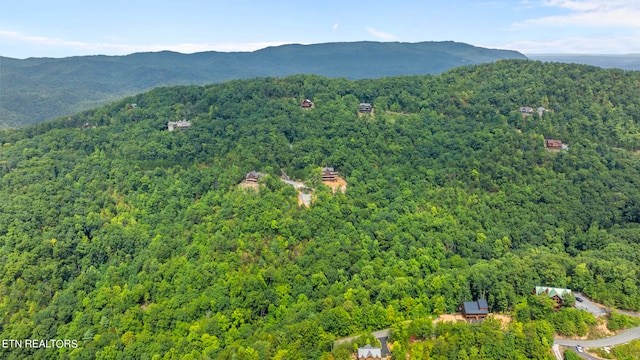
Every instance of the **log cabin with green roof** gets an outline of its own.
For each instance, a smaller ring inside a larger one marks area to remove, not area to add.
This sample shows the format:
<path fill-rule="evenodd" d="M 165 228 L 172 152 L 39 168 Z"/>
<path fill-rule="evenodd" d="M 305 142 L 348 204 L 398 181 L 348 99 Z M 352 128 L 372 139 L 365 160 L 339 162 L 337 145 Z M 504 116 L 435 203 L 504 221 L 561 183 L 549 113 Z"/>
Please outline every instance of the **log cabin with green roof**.
<path fill-rule="evenodd" d="M 534 295 L 545 295 L 554 300 L 555 304 L 555 308 L 556 310 L 562 306 L 565 300 L 565 296 L 572 293 L 571 289 L 561 288 L 549 287 L 539 286 L 534 287 Z"/>

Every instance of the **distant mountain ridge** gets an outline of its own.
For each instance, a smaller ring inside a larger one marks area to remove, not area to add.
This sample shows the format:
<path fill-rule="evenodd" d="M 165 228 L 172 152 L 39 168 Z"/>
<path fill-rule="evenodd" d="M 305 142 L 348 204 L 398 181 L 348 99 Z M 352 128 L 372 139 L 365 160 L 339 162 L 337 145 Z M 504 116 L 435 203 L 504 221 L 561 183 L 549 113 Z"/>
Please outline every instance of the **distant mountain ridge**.
<path fill-rule="evenodd" d="M 537 60 L 547 62 L 552 62 L 573 63 L 590 65 L 605 68 L 617 68 L 625 70 L 640 70 L 640 54 L 599 54 L 532 54 L 526 56 L 533 60 Z"/>
<path fill-rule="evenodd" d="M 391 42 L 351 42 L 305 45 L 293 44 L 267 48 L 251 52 L 206 52 L 187 54 L 165 51 L 154 53 L 139 53 L 123 56 L 87 56 L 63 58 L 30 58 L 22 60 L 0 57 L 0 127 L 17 127 L 41 122 L 97 106 L 122 97 L 160 86 L 217 83 L 230 80 L 272 76 L 277 77 L 296 74 L 314 74 L 329 77 L 342 77 L 353 80 L 358 79 L 405 75 L 436 74 L 460 66 L 494 62 L 501 59 L 526 59 L 525 55 L 515 51 L 490 49 L 450 41 L 409 43 Z"/>

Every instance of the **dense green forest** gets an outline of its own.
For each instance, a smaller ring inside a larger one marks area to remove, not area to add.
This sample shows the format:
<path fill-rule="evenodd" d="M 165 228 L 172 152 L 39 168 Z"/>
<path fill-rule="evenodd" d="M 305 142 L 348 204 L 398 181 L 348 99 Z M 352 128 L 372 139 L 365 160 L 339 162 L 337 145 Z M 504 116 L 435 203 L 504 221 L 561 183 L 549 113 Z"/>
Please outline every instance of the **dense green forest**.
<path fill-rule="evenodd" d="M 60 120 L 0 133 L 0 338 L 5 339 L 76 339 L 78 346 L 59 349 L 0 348 L 0 358 L 89 359 L 347 359 L 352 349 L 331 346 L 336 338 L 393 327 L 394 358 L 483 359 L 551 358 L 550 346 L 554 333 L 581 333 L 593 319 L 572 308 L 557 312 L 530 293 L 536 285 L 571 288 L 609 306 L 640 311 L 640 72 L 602 69 L 584 65 L 509 60 L 457 68 L 442 74 L 352 81 L 310 75 L 233 81 L 217 85 L 161 88 Z M 457 311 L 460 303 L 485 296 L 491 311 L 512 313 L 516 319 L 505 328 L 492 319 L 480 325 L 430 323 L 433 315 Z M 311 207 L 299 207 L 295 189 L 279 180 L 281 169 L 315 189 Z M 322 166 L 333 166 L 349 184 L 346 193 L 334 193 L 319 181 Z M 257 191 L 237 186 L 253 169 L 265 174 Z M 167 132 L 167 121 L 189 119 L 194 126 L 182 131 Z M 550 152 L 543 144 L 546 138 L 562 140 L 570 149 Z M 359 102 L 373 103 L 373 114 L 358 114 Z M 522 116 L 519 107 L 546 108 L 544 112 Z M 315 102 L 312 109 L 302 109 L 299 103 L 308 98 Z M 425 341 L 406 346 L 411 335 Z"/>
<path fill-rule="evenodd" d="M 524 55 L 512 50 L 488 49 L 451 41 L 410 43 L 390 42 L 369 42 L 365 41 L 303 45 L 293 44 L 271 47 L 251 52 L 207 52 L 184 54 L 166 51 L 154 53 L 137 53 L 125 56 L 84 56 L 64 58 L 39 58 L 17 59 L 0 57 L 0 129 L 13 128 L 34 124 L 91 108 L 160 86 L 179 85 L 202 85 L 238 79 L 261 77 L 279 77 L 297 74 L 313 74 L 330 77 L 344 77 L 350 79 L 377 78 L 388 76 L 436 74 L 458 66 L 491 62 L 501 59 L 527 59 Z"/>

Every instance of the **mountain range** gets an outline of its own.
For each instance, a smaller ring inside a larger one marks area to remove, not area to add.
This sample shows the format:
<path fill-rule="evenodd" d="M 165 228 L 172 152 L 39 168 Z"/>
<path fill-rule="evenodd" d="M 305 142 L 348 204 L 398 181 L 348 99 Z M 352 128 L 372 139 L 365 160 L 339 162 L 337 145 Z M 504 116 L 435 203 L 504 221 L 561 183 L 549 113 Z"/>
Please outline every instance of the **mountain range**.
<path fill-rule="evenodd" d="M 620 55 L 606 54 L 537 54 L 527 54 L 528 59 L 549 62 L 554 62 L 571 63 L 591 65 L 603 68 L 616 68 L 626 70 L 640 70 L 640 54 L 624 54 Z"/>
<path fill-rule="evenodd" d="M 404 75 L 437 74 L 455 67 L 481 63 L 489 63 L 504 59 L 527 59 L 524 55 L 516 51 L 481 48 L 466 44 L 448 41 L 440 42 L 402 43 L 398 42 L 352 42 L 305 45 L 293 44 L 267 48 L 252 52 L 207 52 L 184 54 L 166 51 L 153 53 L 137 53 L 125 56 L 86 56 L 62 58 L 39 58 L 17 59 L 0 57 L 0 128 L 18 127 L 42 122 L 98 106 L 120 98 L 160 86 L 181 85 L 196 85 L 267 76 L 278 77 L 296 74 L 314 74 L 333 78 L 342 77 L 352 80 Z"/>

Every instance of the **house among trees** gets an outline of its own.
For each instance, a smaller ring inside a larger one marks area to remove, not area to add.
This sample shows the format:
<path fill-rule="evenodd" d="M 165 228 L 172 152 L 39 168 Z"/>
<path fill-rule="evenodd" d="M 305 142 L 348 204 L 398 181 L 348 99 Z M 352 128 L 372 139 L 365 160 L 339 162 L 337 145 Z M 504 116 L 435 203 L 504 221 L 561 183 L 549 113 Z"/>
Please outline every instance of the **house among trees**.
<path fill-rule="evenodd" d="M 372 105 L 369 103 L 360 103 L 359 106 L 359 112 L 362 113 L 371 113 L 373 108 L 372 109 Z"/>
<path fill-rule="evenodd" d="M 481 320 L 487 317 L 489 312 L 488 309 L 488 302 L 484 299 L 480 299 L 470 302 L 464 302 L 461 306 L 461 310 L 462 314 L 465 319 Z"/>
<path fill-rule="evenodd" d="M 306 99 L 301 103 L 301 107 L 304 109 L 308 109 L 313 107 L 314 105 L 312 101 L 308 99 Z"/>
<path fill-rule="evenodd" d="M 382 358 L 382 350 L 379 348 L 375 348 L 369 344 L 368 344 L 361 348 L 358 348 L 358 354 L 357 359 L 360 360 L 381 360 Z"/>
<path fill-rule="evenodd" d="M 549 139 L 545 139 L 545 148 L 549 150 L 561 151 L 562 150 L 568 150 L 568 145 L 564 144 L 563 144 L 561 140 Z"/>
<path fill-rule="evenodd" d="M 337 181 L 338 176 L 338 172 L 333 169 L 335 168 L 331 167 L 323 167 L 322 170 L 322 180 L 323 182 L 327 181 L 329 182 L 333 182 Z"/>
<path fill-rule="evenodd" d="M 564 298 L 567 294 L 572 294 L 572 291 L 570 289 L 538 286 L 534 287 L 534 295 L 545 295 L 555 301 L 555 310 L 562 306 Z"/>
<path fill-rule="evenodd" d="M 531 115 L 536 111 L 533 108 L 529 107 L 521 107 L 520 106 L 519 111 L 522 115 Z"/>
<path fill-rule="evenodd" d="M 250 183 L 255 183 L 259 180 L 258 179 L 265 176 L 265 174 L 261 173 L 258 172 L 254 170 L 246 174 L 245 180 Z"/>
<path fill-rule="evenodd" d="M 168 122 L 168 131 L 174 131 L 175 129 L 182 130 L 190 128 L 192 125 L 190 121 L 184 120 L 180 120 L 182 121 L 174 122 Z"/>

